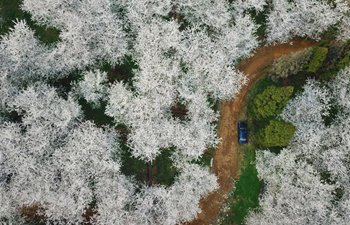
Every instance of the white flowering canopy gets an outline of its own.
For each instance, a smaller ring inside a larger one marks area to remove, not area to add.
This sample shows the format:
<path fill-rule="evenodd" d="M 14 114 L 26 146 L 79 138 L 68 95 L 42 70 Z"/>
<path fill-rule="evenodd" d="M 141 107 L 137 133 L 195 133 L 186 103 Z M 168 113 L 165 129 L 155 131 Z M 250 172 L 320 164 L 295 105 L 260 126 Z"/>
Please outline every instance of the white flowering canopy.
<path fill-rule="evenodd" d="M 332 6 L 325 1 L 279 0 L 268 1 L 238 0 L 231 4 L 224 0 L 205 0 L 201 1 L 179 0 L 83 0 L 23 0 L 22 9 L 31 14 L 33 21 L 39 24 L 57 28 L 60 32 L 58 41 L 50 45 L 43 45 L 24 21 L 17 21 L 8 33 L 0 38 L 0 218 L 4 218 L 21 223 L 17 219 L 23 206 L 39 206 L 39 212 L 51 222 L 72 224 L 81 223 L 86 219 L 83 215 L 89 209 L 98 209 L 90 219 L 93 224 L 147 224 L 172 225 L 192 220 L 199 211 L 198 200 L 217 188 L 216 177 L 205 168 L 190 162 L 202 156 L 205 150 L 218 144 L 215 127 L 219 115 L 213 108 L 213 102 L 232 99 L 246 82 L 246 77 L 234 67 L 242 59 L 250 56 L 259 45 L 256 35 L 257 26 L 248 11 L 262 12 L 264 8 L 272 6 L 267 20 L 268 42 L 285 41 L 294 36 L 318 38 L 323 31 L 336 24 L 340 24 L 342 37 L 347 37 L 348 19 L 341 20 L 349 11 L 343 0 L 336 0 Z M 313 141 L 314 145 L 304 144 L 296 138 L 290 149 L 295 154 L 288 157 L 288 149 L 276 159 L 265 153 L 258 156 L 258 167 L 261 178 L 268 180 L 269 190 L 261 204 L 269 205 L 274 202 L 275 189 L 288 194 L 287 200 L 300 207 L 291 215 L 281 218 L 269 213 L 285 203 L 277 202 L 277 206 L 265 210 L 262 214 L 251 215 L 249 222 L 260 221 L 272 224 L 271 219 L 279 219 L 287 224 L 289 220 L 296 222 L 295 215 L 312 214 L 313 221 L 320 221 L 329 215 L 340 223 L 349 218 L 349 191 L 345 190 L 337 208 L 330 212 L 329 200 L 334 197 L 331 192 L 336 186 L 320 182 L 319 168 L 326 168 L 335 178 L 341 188 L 350 182 L 344 174 L 349 174 L 347 146 L 350 138 L 346 128 L 350 123 L 348 118 L 340 118 L 330 127 L 319 125 L 329 108 L 331 96 L 337 99 L 344 112 L 348 112 L 348 70 L 344 70 L 332 87 L 337 96 L 321 88 L 317 82 L 310 81 L 305 87 L 305 92 L 289 104 L 283 115 L 285 119 L 295 123 L 300 131 L 295 136 Z M 127 137 L 127 144 L 133 156 L 150 163 L 166 149 L 174 149 L 171 158 L 179 173 L 173 185 L 167 187 L 160 185 L 149 187 L 144 184 L 138 184 L 121 173 L 120 144 L 117 132 L 111 126 L 125 124 L 130 132 Z M 106 63 L 113 66 L 119 63 L 127 54 L 138 64 L 127 84 L 121 81 L 109 84 L 106 71 L 95 69 Z M 75 97 L 83 98 L 96 108 L 107 104 L 105 114 L 114 118 L 115 123 L 105 127 L 98 127 L 86 119 Z M 53 83 L 77 71 L 83 76 L 81 80 L 73 82 L 71 91 L 62 94 L 54 87 Z M 306 202 L 301 195 L 306 189 L 315 203 L 302 209 Z M 182 118 L 176 117 L 172 110 L 180 105 L 184 106 L 186 113 Z M 318 155 L 314 165 L 296 159 L 303 153 L 311 159 Z M 284 174 L 296 173 L 283 179 L 274 175 L 280 164 L 287 165 L 281 168 Z M 264 171 L 264 162 L 273 165 L 270 171 Z M 292 185 L 294 177 L 303 177 L 297 185 Z M 303 129 L 302 123 L 308 123 L 311 130 Z M 11 119 L 10 113 L 16 114 L 16 120 Z M 323 141 L 327 136 L 332 136 L 327 143 Z M 301 223 L 309 219 L 302 215 Z M 317 205 L 325 201 L 325 207 Z M 284 182 L 293 187 L 280 185 Z M 310 183 L 318 188 L 312 190 Z"/>
<path fill-rule="evenodd" d="M 295 36 L 312 38 L 313 39 L 319 39 L 320 36 L 324 31 L 342 21 L 343 17 L 349 12 L 349 7 L 346 0 L 336 0 L 331 3 L 326 0 L 295 0 L 291 1 L 287 0 L 272 0 L 272 10 L 268 17 L 267 29 L 269 42 L 285 42 Z"/>
<path fill-rule="evenodd" d="M 349 128 L 350 122 L 349 118 L 350 112 L 349 102 L 350 96 L 350 67 L 339 72 L 336 78 L 330 83 L 329 88 L 325 87 L 314 81 L 309 80 L 304 87 L 304 91 L 294 99 L 290 101 L 282 114 L 282 118 L 293 123 L 297 127 L 297 131 L 289 146 L 281 151 L 280 155 L 275 155 L 267 151 L 258 152 L 256 163 L 259 177 L 265 181 L 266 189 L 260 200 L 260 212 L 251 213 L 246 220 L 247 224 L 307 224 L 311 222 L 317 224 L 347 224 L 350 218 L 349 212 L 350 208 L 349 201 L 350 193 L 348 189 L 350 182 L 350 135 Z M 336 115 L 332 115 L 334 119 L 331 125 L 326 126 L 323 118 L 329 115 L 331 105 L 338 107 L 339 111 Z"/>

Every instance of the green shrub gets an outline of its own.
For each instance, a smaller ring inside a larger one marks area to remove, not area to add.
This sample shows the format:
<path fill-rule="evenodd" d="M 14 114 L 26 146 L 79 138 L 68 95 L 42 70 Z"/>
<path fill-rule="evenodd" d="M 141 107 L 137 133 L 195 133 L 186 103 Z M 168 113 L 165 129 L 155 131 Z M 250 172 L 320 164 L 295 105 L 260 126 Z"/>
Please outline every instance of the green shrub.
<path fill-rule="evenodd" d="M 271 120 L 269 124 L 263 129 L 259 132 L 258 137 L 258 144 L 262 147 L 283 147 L 288 145 L 290 140 L 293 136 L 296 130 L 296 129 L 293 125 L 293 124 L 282 121 L 275 120 Z"/>
<path fill-rule="evenodd" d="M 350 51 L 348 51 L 345 55 L 337 64 L 337 68 L 339 69 L 343 69 L 348 66 L 350 65 Z"/>
<path fill-rule="evenodd" d="M 333 25 L 329 27 L 328 26 L 327 30 L 324 31 L 322 35 L 321 39 L 329 43 L 331 41 L 337 39 L 337 38 L 339 34 L 339 29 L 337 25 Z M 332 2 L 333 4 L 334 0 L 330 0 L 327 2 Z"/>
<path fill-rule="evenodd" d="M 283 109 L 292 95 L 294 90 L 294 87 L 290 86 L 284 87 L 282 87 L 268 86 L 262 93 L 257 95 L 253 100 L 253 112 L 254 116 L 258 119 L 262 119 L 274 116 L 282 112 Z"/>
<path fill-rule="evenodd" d="M 337 70 L 329 70 L 319 75 L 319 80 L 326 83 L 327 82 L 328 82 L 334 78 L 335 78 L 339 71 Z"/>
<path fill-rule="evenodd" d="M 313 49 L 312 56 L 311 60 L 308 66 L 308 72 L 315 73 L 322 65 L 327 56 L 328 52 L 328 48 L 322 47 L 316 47 Z"/>
<path fill-rule="evenodd" d="M 262 181 L 259 180 L 258 175 L 254 161 L 255 159 L 255 155 L 253 150 L 248 150 L 248 148 L 244 158 L 242 173 L 239 179 L 235 184 L 235 188 L 233 192 L 231 192 L 228 201 L 228 208 L 227 212 L 223 215 L 219 224 L 222 225 L 230 225 L 235 224 L 239 225 L 243 224 L 246 217 L 250 211 L 255 210 L 259 207 L 259 196 L 261 188 L 263 184 Z"/>

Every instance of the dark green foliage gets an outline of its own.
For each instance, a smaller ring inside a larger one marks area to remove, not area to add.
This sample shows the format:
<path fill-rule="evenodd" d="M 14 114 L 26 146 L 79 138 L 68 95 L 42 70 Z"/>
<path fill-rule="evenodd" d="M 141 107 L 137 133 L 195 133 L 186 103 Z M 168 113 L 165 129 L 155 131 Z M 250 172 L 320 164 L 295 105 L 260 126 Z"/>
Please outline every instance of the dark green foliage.
<path fill-rule="evenodd" d="M 30 20 L 30 22 L 28 22 L 28 24 L 34 31 L 39 40 L 46 44 L 50 44 L 55 43 L 58 41 L 59 41 L 59 37 L 60 31 L 54 27 L 40 26 L 36 24 Z"/>
<path fill-rule="evenodd" d="M 332 104 L 328 112 L 330 113 L 327 116 L 323 116 L 323 120 L 325 125 L 328 126 L 330 126 L 335 120 L 341 112 L 341 110 L 339 106 L 335 104 L 333 106 Z"/>
<path fill-rule="evenodd" d="M 202 157 L 197 160 L 196 160 L 191 163 L 195 163 L 203 166 L 208 166 L 209 168 L 212 159 L 213 159 L 215 151 L 215 148 L 211 148 L 207 150 L 206 150 L 202 156 Z"/>
<path fill-rule="evenodd" d="M 279 86 L 279 84 L 275 81 L 273 81 L 270 77 L 264 76 L 264 77 L 260 79 L 253 85 L 249 91 L 248 98 L 248 113 L 253 119 L 258 119 L 256 118 L 255 118 L 254 109 L 254 99 L 255 99 L 257 95 L 261 94 L 267 87 L 272 86 Z"/>
<path fill-rule="evenodd" d="M 75 70 L 64 76 L 62 78 L 58 79 L 54 77 L 50 78 L 47 82 L 49 85 L 54 87 L 57 89 L 59 96 L 64 97 L 62 98 L 67 99 L 70 91 L 72 90 L 72 85 L 73 85 L 77 82 L 82 79 L 82 71 L 80 70 Z"/>
<path fill-rule="evenodd" d="M 158 184 L 167 186 L 171 186 L 174 182 L 175 178 L 178 174 L 178 170 L 174 167 L 171 158 L 171 149 L 167 150 L 163 150 L 156 158 L 152 163 L 148 163 L 142 160 L 136 158 L 132 156 L 131 151 L 125 143 L 121 143 L 121 154 L 119 154 L 121 158 L 122 163 L 121 172 L 125 175 L 134 177 L 137 182 L 151 184 L 153 185 Z"/>
<path fill-rule="evenodd" d="M 257 30 L 256 35 L 262 38 L 263 38 L 266 36 L 267 22 L 268 15 L 269 11 L 269 7 L 267 6 L 265 6 L 263 11 L 261 12 L 257 12 L 256 10 L 252 10 L 249 12 L 253 19 L 255 23 L 259 26 Z"/>
<path fill-rule="evenodd" d="M 86 120 L 90 120 L 99 126 L 106 125 L 113 125 L 113 118 L 110 117 L 105 114 L 106 103 L 101 103 L 101 106 L 97 108 L 95 108 L 84 99 L 79 99 L 79 103 L 81 106 L 83 113 L 84 117 Z"/>
<path fill-rule="evenodd" d="M 247 150 L 244 161 L 243 167 L 243 171 L 239 179 L 235 184 L 235 190 L 231 194 L 228 200 L 229 203 L 228 208 L 228 212 L 226 212 L 220 225 L 230 225 L 234 224 L 239 225 L 244 224 L 244 220 L 245 218 L 251 210 L 256 210 L 259 205 L 259 196 L 262 185 L 262 181 L 258 180 L 257 172 L 254 161 L 255 159 L 255 155 L 253 150 Z"/>
<path fill-rule="evenodd" d="M 346 52 L 344 56 L 337 64 L 337 68 L 339 69 L 343 69 L 348 66 L 350 65 L 350 50 Z"/>
<path fill-rule="evenodd" d="M 250 143 L 254 143 L 256 138 L 255 137 L 258 131 L 267 125 L 268 122 L 270 118 L 264 119 L 258 119 L 254 112 L 254 99 L 256 99 L 256 96 L 261 94 L 267 87 L 280 85 L 282 84 L 275 82 L 277 81 L 273 81 L 270 77 L 264 76 L 264 77 L 260 79 L 253 85 L 249 91 L 248 98 L 248 102 L 247 113 L 249 118 L 248 121 L 250 123 L 248 127 L 250 127 L 249 129 Z"/>
<path fill-rule="evenodd" d="M 276 120 L 271 120 L 267 126 L 259 132 L 258 137 L 258 144 L 262 147 L 283 147 L 288 145 L 290 140 L 293 136 L 296 130 L 296 129 L 293 125 L 293 124 L 282 121 Z"/>
<path fill-rule="evenodd" d="M 33 219 L 26 219 L 25 224 L 28 225 L 47 225 L 47 222 L 46 221 L 42 221 L 35 218 Z"/>
<path fill-rule="evenodd" d="M 309 78 L 313 78 L 313 76 L 309 75 L 311 74 L 305 71 L 301 71 L 295 75 L 289 76 L 287 79 L 283 80 L 284 84 L 289 86 L 293 86 L 294 88 L 294 93 L 298 92 L 303 90 L 304 83 L 305 84 L 307 79 Z"/>
<path fill-rule="evenodd" d="M 120 155 L 122 164 L 121 168 L 121 172 L 125 175 L 134 177 L 136 181 L 138 181 L 141 183 L 146 183 L 147 181 L 147 163 L 144 161 L 136 158 L 132 156 L 130 149 L 126 145 L 122 143 L 121 146 L 121 153 Z"/>
<path fill-rule="evenodd" d="M 1 0 L 0 3 L 0 22 L 0 33 L 1 35 L 7 32 L 8 32 L 9 28 L 12 27 L 16 18 L 23 18 L 23 14 L 24 14 L 21 10 L 19 6 L 20 5 L 22 1 L 20 0 Z"/>
<path fill-rule="evenodd" d="M 25 20 L 30 28 L 34 30 L 35 34 L 39 40 L 46 44 L 51 44 L 57 42 L 59 39 L 59 35 L 60 31 L 52 27 L 40 26 L 34 22 L 29 14 L 21 10 L 20 5 L 22 4 L 22 0 L 0 0 L 0 35 L 4 35 L 5 33 L 9 32 L 9 29 L 13 27 L 16 19 L 21 20 Z"/>
<path fill-rule="evenodd" d="M 105 63 L 101 68 L 101 70 L 107 72 L 108 80 L 112 83 L 116 81 L 125 83 L 132 87 L 133 83 L 134 74 L 134 70 L 138 69 L 138 66 L 135 60 L 130 56 L 125 56 L 121 61 L 120 63 L 114 66 L 110 65 L 111 64 Z"/>
<path fill-rule="evenodd" d="M 220 108 L 220 101 L 209 96 L 208 99 L 209 105 L 212 110 L 217 113 L 219 112 Z"/>
<path fill-rule="evenodd" d="M 323 64 L 322 67 L 318 70 L 317 75 L 319 76 L 315 77 L 320 80 L 322 82 L 326 84 L 334 78 L 335 78 L 339 71 L 350 65 L 350 47 L 349 43 L 334 43 L 336 44 L 331 44 L 328 49 L 329 50 L 326 59 Z"/>
<path fill-rule="evenodd" d="M 175 177 L 178 173 L 177 169 L 173 166 L 173 163 L 170 157 L 171 155 L 171 151 L 169 150 L 163 150 L 160 155 L 158 155 L 155 161 L 156 167 L 157 168 L 155 176 L 156 176 L 156 182 L 163 185 L 170 186 L 174 183 Z"/>
<path fill-rule="evenodd" d="M 327 30 L 323 32 L 322 37 L 321 39 L 329 42 L 333 40 L 337 39 L 337 38 L 339 34 L 339 30 L 338 25 L 333 25 L 331 26 L 327 29 Z M 327 2 L 331 3 L 333 2 L 334 4 L 334 0 L 330 0 Z"/>
<path fill-rule="evenodd" d="M 337 70 L 333 70 L 335 69 L 326 71 L 323 73 L 319 75 L 319 79 L 321 82 L 325 82 L 326 83 L 333 79 L 334 78 L 335 78 L 339 71 Z"/>
<path fill-rule="evenodd" d="M 189 70 L 189 67 L 188 66 L 185 62 L 181 61 L 179 66 L 180 66 L 181 71 L 186 74 Z"/>
<path fill-rule="evenodd" d="M 253 103 L 253 112 L 255 117 L 259 119 L 262 119 L 271 117 L 276 115 L 282 112 L 283 109 L 292 95 L 294 90 L 293 86 L 281 87 L 269 86 L 260 94 L 259 94 L 254 98 Z"/>
<path fill-rule="evenodd" d="M 12 111 L 8 112 L 0 112 L 1 113 L 0 116 L 2 116 L 2 117 L 7 119 L 12 122 L 22 123 L 23 115 L 21 115 L 16 111 Z"/>
<path fill-rule="evenodd" d="M 270 78 L 270 77 L 265 76 L 263 77 L 257 81 L 256 82 L 251 88 L 249 91 L 249 96 L 248 103 L 253 102 L 253 101 L 257 95 L 263 92 L 267 87 L 272 86 L 279 86 L 279 84 L 275 81 Z"/>
<path fill-rule="evenodd" d="M 313 50 L 312 57 L 310 62 L 308 66 L 308 72 L 314 73 L 318 71 L 322 65 L 327 56 L 328 52 L 328 48 L 322 47 L 315 47 Z"/>

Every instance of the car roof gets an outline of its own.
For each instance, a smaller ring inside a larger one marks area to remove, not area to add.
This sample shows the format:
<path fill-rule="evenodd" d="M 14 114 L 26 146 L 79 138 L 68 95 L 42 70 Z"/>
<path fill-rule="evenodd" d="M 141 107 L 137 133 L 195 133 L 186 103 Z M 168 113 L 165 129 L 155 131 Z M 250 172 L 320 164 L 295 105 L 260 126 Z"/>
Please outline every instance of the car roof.
<path fill-rule="evenodd" d="M 247 123 L 243 121 L 239 121 L 238 124 L 239 127 L 247 127 Z"/>
<path fill-rule="evenodd" d="M 240 137 L 246 137 L 247 136 L 247 132 L 245 131 L 241 131 L 239 134 Z"/>

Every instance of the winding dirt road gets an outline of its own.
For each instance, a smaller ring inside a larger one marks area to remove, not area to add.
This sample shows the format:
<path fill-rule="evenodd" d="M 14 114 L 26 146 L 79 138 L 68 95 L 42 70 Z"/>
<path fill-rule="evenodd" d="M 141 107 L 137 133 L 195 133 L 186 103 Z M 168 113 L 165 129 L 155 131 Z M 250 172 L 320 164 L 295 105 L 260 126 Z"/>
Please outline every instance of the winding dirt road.
<path fill-rule="evenodd" d="M 275 59 L 281 56 L 305 49 L 305 48 L 317 45 L 317 43 L 303 40 L 294 40 L 293 42 L 282 44 L 267 46 L 261 48 L 256 51 L 253 57 L 247 59 L 240 63 L 238 67 L 249 79 L 247 85 L 243 87 L 238 95 L 233 100 L 222 102 L 220 106 L 220 118 L 218 132 L 218 136 L 222 139 L 215 153 L 213 166 L 214 172 L 218 178 L 219 188 L 218 190 L 210 194 L 205 198 L 201 200 L 200 205 L 202 212 L 198 214 L 197 219 L 185 224 L 188 225 L 205 225 L 216 224 L 220 210 L 224 203 L 227 195 L 232 190 L 233 179 L 237 179 L 239 176 L 241 154 L 239 151 L 237 140 L 237 130 L 236 128 L 240 111 L 244 105 L 245 99 L 251 87 L 262 74 L 263 68 L 269 64 Z"/>

